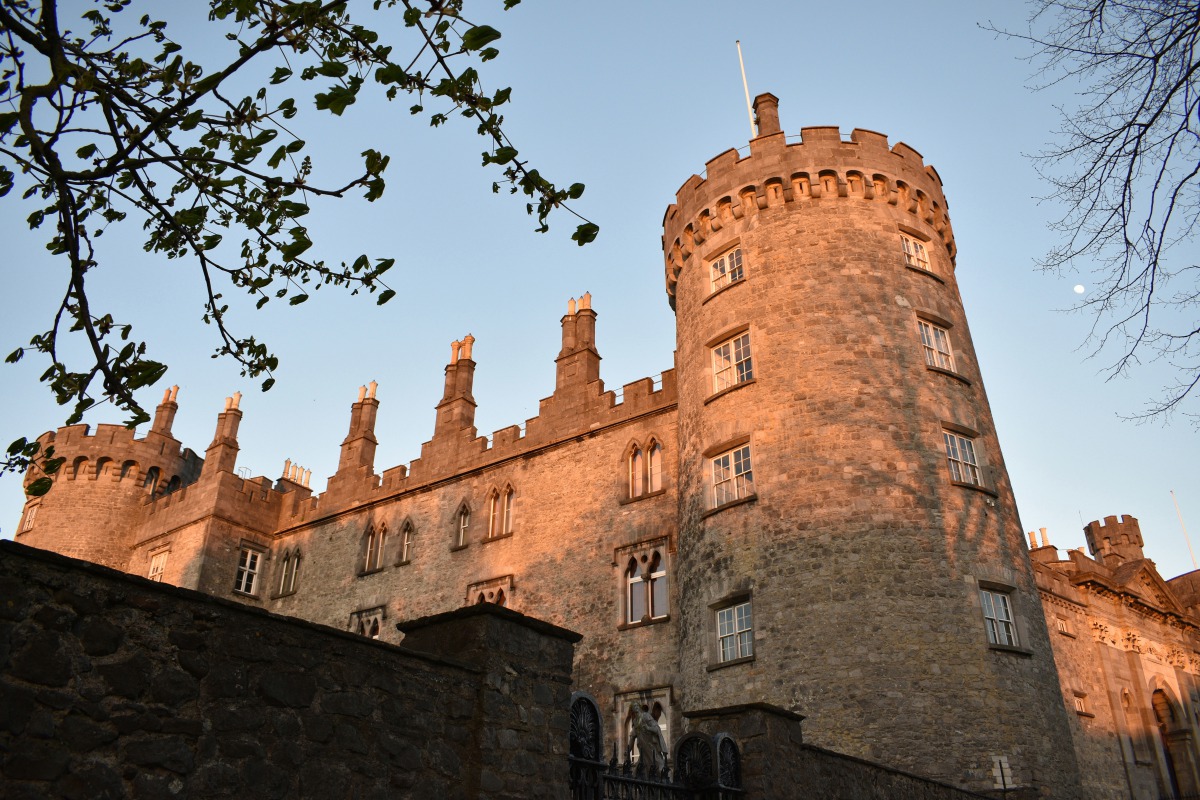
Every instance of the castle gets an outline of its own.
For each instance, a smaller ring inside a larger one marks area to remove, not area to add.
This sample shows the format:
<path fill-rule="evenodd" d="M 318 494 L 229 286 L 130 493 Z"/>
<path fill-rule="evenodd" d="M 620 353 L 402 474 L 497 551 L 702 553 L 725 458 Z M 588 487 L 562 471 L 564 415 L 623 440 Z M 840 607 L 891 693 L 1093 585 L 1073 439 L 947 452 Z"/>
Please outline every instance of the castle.
<path fill-rule="evenodd" d="M 1200 578 L 1195 573 L 1165 583 L 1141 553 L 1141 534 L 1131 517 L 1088 526 L 1094 560 L 1074 551 L 1063 561 L 1045 538 L 1026 545 L 955 280 L 956 246 L 940 178 L 914 149 L 871 131 L 812 127 L 790 144 L 779 126 L 776 97 L 756 98 L 758 132 L 745 156 L 726 150 L 683 184 L 663 220 L 666 291 L 677 318 L 675 367 L 612 392 L 602 383 L 593 298 L 572 299 L 563 318 L 554 392 L 527 422 L 481 437 L 475 427 L 473 337 L 454 342 L 431 438 L 413 463 L 375 471 L 376 384 L 359 390 L 336 472 L 316 495 L 308 471 L 289 462 L 278 479 L 237 475 L 239 397 L 229 398 L 203 459 L 172 437 L 177 390 L 168 391 L 143 439 L 119 425 L 69 426 L 41 437 L 66 460 L 49 494 L 26 502 L 16 541 L 368 636 L 399 641 L 395 623 L 480 602 L 499 603 L 579 632 L 574 677 L 616 720 L 609 736 L 624 750 L 635 709 L 650 710 L 669 742 L 684 731 L 686 711 L 765 701 L 804 714 L 806 738 L 819 745 L 979 792 L 1141 798 L 1199 790 L 1196 708 L 1200 708 Z"/>

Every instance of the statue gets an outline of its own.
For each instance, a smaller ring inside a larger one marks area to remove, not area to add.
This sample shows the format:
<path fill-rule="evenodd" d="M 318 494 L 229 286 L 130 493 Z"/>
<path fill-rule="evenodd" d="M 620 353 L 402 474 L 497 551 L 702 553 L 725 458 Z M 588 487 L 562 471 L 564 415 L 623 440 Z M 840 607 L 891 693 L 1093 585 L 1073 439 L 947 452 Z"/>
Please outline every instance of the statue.
<path fill-rule="evenodd" d="M 662 769 L 666 764 L 667 759 L 666 744 L 660 727 L 646 705 L 635 706 L 632 724 L 632 736 L 629 750 L 631 755 L 635 743 L 638 750 L 640 763 L 649 768 Z"/>

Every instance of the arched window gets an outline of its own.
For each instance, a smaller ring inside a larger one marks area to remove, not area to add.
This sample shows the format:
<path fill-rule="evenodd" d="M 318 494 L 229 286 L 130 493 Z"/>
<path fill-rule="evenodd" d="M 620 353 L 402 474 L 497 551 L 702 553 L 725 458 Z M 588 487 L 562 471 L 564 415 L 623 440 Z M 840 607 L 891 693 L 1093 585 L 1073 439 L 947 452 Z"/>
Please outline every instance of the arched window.
<path fill-rule="evenodd" d="M 381 524 L 377 529 L 374 525 L 369 525 L 365 537 L 365 553 L 363 573 L 377 571 L 383 567 L 383 556 L 386 539 L 386 525 Z"/>
<path fill-rule="evenodd" d="M 102 457 L 97 460 L 95 470 L 95 478 L 98 480 L 107 474 L 109 466 L 113 459 L 106 457 Z"/>
<path fill-rule="evenodd" d="M 300 550 L 297 550 L 293 552 L 285 554 L 282 566 L 280 582 L 278 592 L 280 596 L 294 593 L 297 585 L 297 579 L 301 558 Z"/>
<path fill-rule="evenodd" d="M 132 475 L 135 479 L 138 471 L 138 463 L 132 460 L 128 460 L 122 463 L 120 474 L 120 480 L 124 480 L 128 476 Z"/>
<path fill-rule="evenodd" d="M 512 533 L 515 492 L 512 486 L 507 486 L 502 494 L 494 490 L 489 497 L 489 520 L 488 535 L 489 539 L 505 536 Z"/>
<path fill-rule="evenodd" d="M 150 468 L 147 472 L 144 480 L 143 487 L 147 489 L 152 496 L 157 491 L 160 472 L 159 467 L 155 466 Z"/>
<path fill-rule="evenodd" d="M 629 496 L 633 498 L 641 496 L 644 491 L 644 481 L 643 483 L 644 472 L 643 453 L 639 447 L 635 446 L 629 458 Z"/>
<path fill-rule="evenodd" d="M 659 727 L 668 755 L 671 748 L 669 718 L 662 700 L 648 697 L 640 697 L 632 702 L 624 720 L 623 738 L 625 743 L 625 756 L 635 764 L 641 760 L 641 754 L 634 735 L 634 720 L 643 711 L 648 711 Z"/>
<path fill-rule="evenodd" d="M 166 493 L 171 493 L 177 490 L 181 487 L 181 480 L 178 475 L 174 475 L 169 481 L 166 489 Z"/>
<path fill-rule="evenodd" d="M 406 522 L 402 530 L 402 535 L 400 559 L 397 564 L 406 564 L 410 562 L 412 557 L 415 540 L 415 531 L 414 527 L 410 522 Z"/>
<path fill-rule="evenodd" d="M 507 535 L 512 533 L 514 508 L 515 492 L 512 487 L 508 487 L 504 493 L 503 502 L 503 534 Z"/>
<path fill-rule="evenodd" d="M 469 508 L 464 505 L 459 511 L 456 519 L 455 540 L 454 547 L 458 548 L 465 547 L 468 542 L 468 534 L 470 525 L 471 513 Z"/>
<path fill-rule="evenodd" d="M 503 607 L 506 606 L 507 600 L 506 596 L 503 589 L 498 589 L 495 598 L 491 601 L 496 604 Z"/>
<path fill-rule="evenodd" d="M 370 628 L 367 634 L 371 639 L 378 639 L 380 636 L 380 629 L 379 618 L 372 619 Z"/>
<path fill-rule="evenodd" d="M 74 479 L 78 477 L 82 474 L 86 475 L 86 471 L 88 459 L 84 456 L 79 456 L 73 461 L 71 474 L 71 478 Z"/>
<path fill-rule="evenodd" d="M 662 446 L 658 442 L 652 441 L 647 452 L 648 492 L 656 492 L 662 490 Z"/>

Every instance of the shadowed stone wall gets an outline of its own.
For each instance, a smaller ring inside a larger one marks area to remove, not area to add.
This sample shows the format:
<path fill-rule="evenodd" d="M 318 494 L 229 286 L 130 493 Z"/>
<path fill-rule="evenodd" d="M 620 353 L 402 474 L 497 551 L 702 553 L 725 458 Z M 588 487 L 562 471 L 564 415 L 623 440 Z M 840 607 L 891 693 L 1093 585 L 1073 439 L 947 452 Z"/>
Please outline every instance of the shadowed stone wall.
<path fill-rule="evenodd" d="M 710 734 L 726 733 L 736 741 L 741 751 L 743 787 L 747 798 L 811 797 L 826 800 L 973 800 L 986 797 L 860 759 L 805 744 L 801 732 L 802 716 L 768 704 L 747 704 L 686 713 L 690 729 Z M 1008 796 L 1014 798 L 1036 796 L 1032 790 L 1027 789 L 1020 794 L 1011 791 Z"/>
<path fill-rule="evenodd" d="M 7 542 L 0 542 L 0 794 L 7 798 L 90 798 L 327 797 L 554 798 L 566 787 L 570 669 L 576 634 L 487 604 L 409 624 L 421 652 L 374 641 Z"/>

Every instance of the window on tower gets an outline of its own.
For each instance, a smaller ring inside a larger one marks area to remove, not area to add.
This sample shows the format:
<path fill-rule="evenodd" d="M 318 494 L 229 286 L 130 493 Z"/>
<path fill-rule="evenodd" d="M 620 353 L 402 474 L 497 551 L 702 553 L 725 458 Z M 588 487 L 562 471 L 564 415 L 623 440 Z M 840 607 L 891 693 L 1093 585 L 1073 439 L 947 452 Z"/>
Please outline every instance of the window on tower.
<path fill-rule="evenodd" d="M 711 476 L 713 492 L 713 509 L 730 503 L 750 497 L 755 494 L 752 468 L 750 444 L 745 444 L 718 455 L 711 460 Z"/>
<path fill-rule="evenodd" d="M 750 658 L 754 655 L 752 609 L 749 598 L 715 610 L 718 664 Z"/>
<path fill-rule="evenodd" d="M 396 565 L 404 565 L 411 562 L 413 555 L 415 543 L 415 528 L 411 522 L 406 521 L 402 527 L 399 559 Z"/>
<path fill-rule="evenodd" d="M 744 278 L 742 249 L 735 248 L 726 252 L 711 262 L 711 291 L 715 292 Z"/>
<path fill-rule="evenodd" d="M 928 272 L 933 271 L 925 246 L 923 242 L 907 234 L 901 234 L 902 248 L 905 266 Z"/>
<path fill-rule="evenodd" d="M 964 434 L 948 430 L 943 430 L 944 442 L 950 474 L 953 481 L 976 486 L 983 486 L 982 475 L 973 438 Z"/>
<path fill-rule="evenodd" d="M 644 447 L 634 442 L 627 458 L 627 479 L 628 499 L 632 500 L 662 492 L 663 487 L 662 465 L 663 453 L 662 445 L 653 438 Z"/>
<path fill-rule="evenodd" d="M 1010 593 L 996 589 L 980 589 L 980 596 L 987 638 L 990 644 L 1014 647 L 1019 645 L 1012 608 Z"/>
<path fill-rule="evenodd" d="M 381 570 L 384 565 L 384 552 L 387 536 L 387 524 L 381 523 L 378 527 L 373 524 L 369 524 L 364 535 L 363 546 L 363 567 L 360 574 L 368 574 Z"/>
<path fill-rule="evenodd" d="M 752 363 L 750 333 L 747 331 L 724 341 L 712 348 L 712 353 L 714 384 L 714 392 L 719 392 L 734 386 L 750 381 L 754 378 Z"/>
<path fill-rule="evenodd" d="M 917 324 L 927 366 L 952 372 L 956 371 L 948 330 L 932 322 L 922 319 L 918 319 Z"/>

